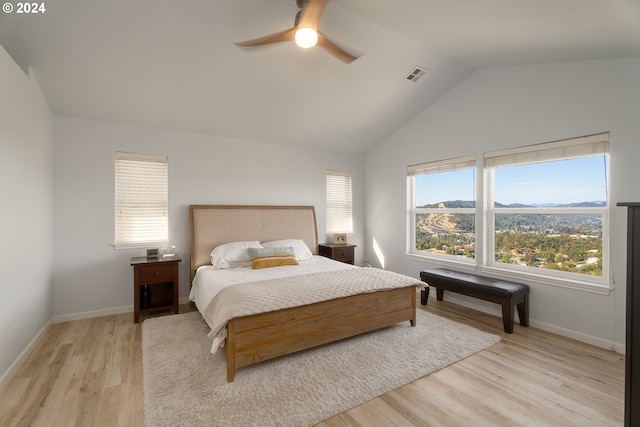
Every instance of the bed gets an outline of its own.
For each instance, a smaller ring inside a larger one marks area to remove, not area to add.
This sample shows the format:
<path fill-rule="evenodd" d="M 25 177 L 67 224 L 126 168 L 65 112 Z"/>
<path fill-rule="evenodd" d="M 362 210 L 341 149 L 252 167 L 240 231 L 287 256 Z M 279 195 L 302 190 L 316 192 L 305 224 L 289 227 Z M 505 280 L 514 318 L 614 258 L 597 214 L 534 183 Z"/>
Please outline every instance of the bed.
<path fill-rule="evenodd" d="M 256 296 L 253 305 L 262 304 L 264 300 L 276 304 L 276 288 L 283 287 L 283 301 L 290 301 L 298 290 L 312 290 L 312 296 L 301 295 L 301 299 L 277 309 L 268 305 L 258 310 L 254 307 L 242 314 L 234 314 L 231 307 L 236 305 L 233 299 L 224 300 L 222 291 L 209 302 L 196 303 L 198 309 L 212 329 L 210 336 L 214 341 L 211 351 L 216 351 L 215 335 L 222 340 L 227 366 L 227 382 L 233 382 L 236 369 L 266 360 L 343 339 L 405 321 L 415 327 L 416 317 L 416 287 L 425 284 L 419 280 L 380 269 L 355 267 L 319 257 L 315 211 L 313 206 L 250 206 L 228 205 L 190 205 L 191 254 L 190 269 L 193 297 L 195 282 L 202 289 L 201 279 L 212 267 L 212 249 L 234 242 L 254 241 L 269 242 L 287 239 L 306 245 L 315 261 L 300 261 L 300 272 L 317 263 L 323 268 L 331 262 L 330 271 L 286 274 L 287 269 L 297 269 L 294 265 L 263 269 L 276 277 L 269 280 L 262 280 L 236 286 L 228 286 L 225 291 L 243 292 L 237 301 L 243 301 Z M 357 285 L 344 286 L 351 290 L 341 290 L 342 286 L 333 286 L 331 281 L 340 281 L 342 277 L 356 278 Z M 362 290 L 362 286 L 385 282 L 375 288 Z M 320 298 L 316 293 L 325 292 L 325 285 L 333 290 Z M 242 266 L 244 275 L 249 275 L 250 267 Z M 230 274 L 237 268 L 231 268 L 224 274 Z M 295 287 L 287 287 L 292 281 L 296 281 Z M 223 318 L 211 319 L 216 316 L 228 316 Z"/>

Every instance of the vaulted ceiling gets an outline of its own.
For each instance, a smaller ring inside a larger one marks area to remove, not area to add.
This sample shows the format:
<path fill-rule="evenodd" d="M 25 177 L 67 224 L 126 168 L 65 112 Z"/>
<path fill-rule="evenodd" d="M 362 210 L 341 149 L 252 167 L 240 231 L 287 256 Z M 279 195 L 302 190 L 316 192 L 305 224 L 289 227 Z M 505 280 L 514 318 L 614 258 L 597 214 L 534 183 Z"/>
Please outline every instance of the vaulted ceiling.
<path fill-rule="evenodd" d="M 329 39 L 360 58 L 347 66 L 318 48 L 303 49 L 290 42 L 256 48 L 241 48 L 232 43 L 291 28 L 297 8 L 294 0 L 58 0 L 44 1 L 46 12 L 37 14 L 0 13 L 0 43 L 21 66 L 32 68 L 54 114 L 256 140 L 305 145 L 360 152 L 370 149 L 428 106 L 478 68 L 556 62 L 640 56 L 640 0 L 332 0 L 327 7 L 319 27 Z M 407 81 L 406 77 L 417 65 L 430 71 L 417 82 Z"/>

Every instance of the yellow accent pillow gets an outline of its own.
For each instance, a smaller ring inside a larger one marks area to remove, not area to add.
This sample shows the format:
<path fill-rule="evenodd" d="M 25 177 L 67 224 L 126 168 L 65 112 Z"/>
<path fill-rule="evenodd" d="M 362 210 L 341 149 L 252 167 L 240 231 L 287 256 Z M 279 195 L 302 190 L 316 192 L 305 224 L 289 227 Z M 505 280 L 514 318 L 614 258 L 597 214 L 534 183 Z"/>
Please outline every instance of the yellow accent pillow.
<path fill-rule="evenodd" d="M 252 269 L 258 269 L 289 265 L 299 265 L 299 264 L 294 255 L 277 255 L 275 256 L 269 256 L 257 257 L 253 258 L 252 263 Z"/>

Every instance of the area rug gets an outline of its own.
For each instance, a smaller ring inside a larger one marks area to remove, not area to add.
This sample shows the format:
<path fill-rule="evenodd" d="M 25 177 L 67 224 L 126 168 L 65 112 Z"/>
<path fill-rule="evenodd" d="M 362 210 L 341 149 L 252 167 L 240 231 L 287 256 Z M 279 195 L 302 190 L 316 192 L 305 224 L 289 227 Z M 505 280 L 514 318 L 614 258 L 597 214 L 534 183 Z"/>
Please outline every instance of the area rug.
<path fill-rule="evenodd" d="M 142 326 L 144 402 L 145 425 L 149 427 L 176 426 L 309 426 L 349 409 L 500 342 L 499 337 L 418 309 L 416 328 L 405 322 L 384 329 L 298 353 L 238 369 L 233 383 L 227 383 L 224 352 L 210 353 L 211 340 L 206 337 L 209 329 L 198 312 L 147 319 Z"/>

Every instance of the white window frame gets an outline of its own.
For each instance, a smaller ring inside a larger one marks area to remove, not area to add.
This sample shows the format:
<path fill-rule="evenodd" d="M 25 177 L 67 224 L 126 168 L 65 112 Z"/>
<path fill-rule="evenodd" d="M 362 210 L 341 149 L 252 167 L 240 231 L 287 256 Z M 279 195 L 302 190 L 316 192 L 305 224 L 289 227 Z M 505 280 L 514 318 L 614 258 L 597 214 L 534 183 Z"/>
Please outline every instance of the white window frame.
<path fill-rule="evenodd" d="M 476 199 L 476 208 L 418 208 L 415 196 L 416 192 L 416 176 L 420 175 L 453 171 L 474 168 L 477 175 L 476 160 L 476 156 L 466 156 L 456 158 L 408 166 L 407 171 L 408 205 L 407 208 L 408 218 L 407 222 L 409 226 L 407 242 L 407 253 L 410 258 L 422 260 L 432 260 L 441 264 L 450 265 L 468 269 L 474 266 L 476 262 L 475 258 L 468 258 L 451 255 L 420 251 L 416 247 L 416 227 L 417 215 L 421 214 L 440 213 L 448 213 L 471 214 L 476 218 L 476 254 L 477 252 L 477 209 L 478 203 L 477 192 L 475 189 Z"/>
<path fill-rule="evenodd" d="M 137 248 L 167 244 L 169 240 L 168 219 L 168 156 L 159 155 L 121 152 L 115 152 L 115 213 L 114 248 L 118 249 Z M 141 230 L 134 222 L 141 222 L 146 230 Z M 135 215 L 131 213 L 133 209 L 140 211 Z"/>
<path fill-rule="evenodd" d="M 416 165 L 407 167 L 407 241 L 406 254 L 407 258 L 468 271 L 474 271 L 494 277 L 517 281 L 528 281 L 569 288 L 600 294 L 608 294 L 613 288 L 610 278 L 610 230 L 609 221 L 611 205 L 609 186 L 609 132 L 594 135 L 486 153 L 479 155 L 484 160 L 476 163 L 476 209 L 460 209 L 458 213 L 474 213 L 476 218 L 475 239 L 475 259 L 439 254 L 420 252 L 416 251 L 416 213 L 429 213 L 433 210 L 417 209 L 415 198 L 415 176 L 424 173 L 461 169 L 465 162 L 475 160 L 477 156 L 468 156 Z M 518 213 L 553 214 L 594 214 L 602 216 L 602 276 L 592 276 L 583 274 L 512 265 L 495 261 L 495 213 L 502 214 Z M 539 163 L 547 161 L 585 157 L 602 154 L 607 155 L 606 173 L 607 189 L 607 207 L 534 209 L 522 208 L 494 208 L 494 171 L 496 167 L 510 165 Z"/>
<path fill-rule="evenodd" d="M 326 234 L 342 233 L 349 234 L 353 233 L 352 198 L 352 176 L 350 172 L 335 170 L 326 170 Z"/>
<path fill-rule="evenodd" d="M 609 133 L 599 134 L 487 153 L 484 154 L 486 190 L 486 262 L 479 266 L 480 270 L 514 279 L 527 277 L 538 282 L 575 289 L 588 290 L 598 293 L 608 293 L 612 288 L 610 282 L 609 233 L 609 213 L 610 207 L 609 192 L 607 187 L 607 207 L 566 208 L 496 208 L 494 201 L 494 185 L 495 169 L 499 167 L 542 163 L 557 160 L 567 160 L 607 154 L 606 179 L 608 185 L 609 164 L 608 160 L 609 146 Z M 593 214 L 602 216 L 602 276 L 598 276 L 514 265 L 495 261 L 495 214 L 536 214 L 569 215 Z"/>

